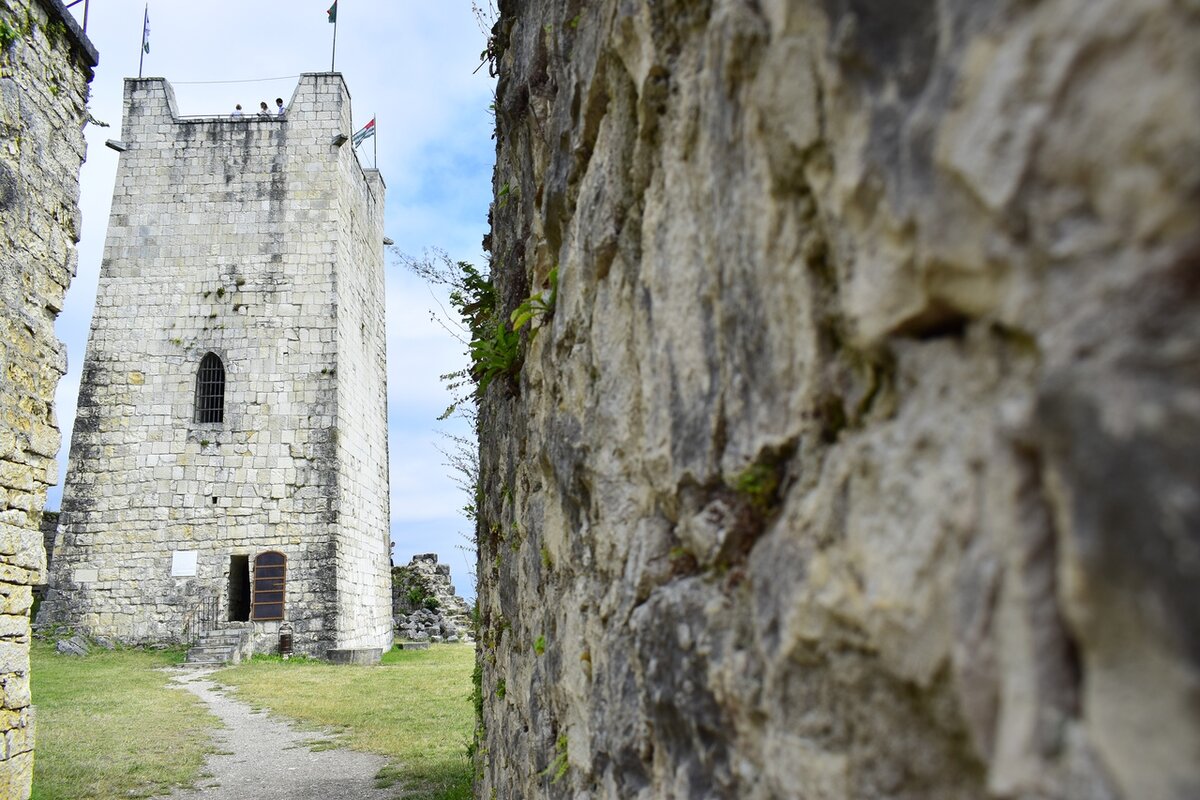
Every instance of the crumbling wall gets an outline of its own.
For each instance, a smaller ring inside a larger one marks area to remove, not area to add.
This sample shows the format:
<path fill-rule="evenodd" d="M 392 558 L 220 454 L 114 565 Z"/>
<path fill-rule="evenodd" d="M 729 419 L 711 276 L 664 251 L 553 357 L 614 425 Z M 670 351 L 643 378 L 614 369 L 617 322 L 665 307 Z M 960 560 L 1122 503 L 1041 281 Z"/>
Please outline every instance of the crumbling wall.
<path fill-rule="evenodd" d="M 33 586 L 44 582 L 45 557 L 41 525 L 46 489 L 57 480 L 56 456 L 61 440 L 53 409 L 55 388 L 66 367 L 66 354 L 53 329 L 76 265 L 79 233 L 78 187 L 85 146 L 82 130 L 96 52 L 60 3 L 25 0 L 0 1 L 0 337 L 4 344 L 0 351 L 0 797 L 18 800 L 29 797 L 33 762 L 33 720 L 29 684 L 29 617 Z"/>
<path fill-rule="evenodd" d="M 410 641 L 455 642 L 472 640 L 472 624 L 470 608 L 452 585 L 450 565 L 438 563 L 437 553 L 415 554 L 408 565 L 392 568 L 392 605 L 393 621 L 397 636 Z"/>
<path fill-rule="evenodd" d="M 497 27 L 497 159 L 490 253 L 501 318 L 559 274 L 556 307 L 523 336 L 523 365 L 489 385 L 481 405 L 480 595 L 483 720 L 481 797 L 910 799 L 1049 798 L 1183 800 L 1200 796 L 1200 144 L 1200 8 L 1167 0 L 864 2 L 857 0 L 507 1 Z"/>

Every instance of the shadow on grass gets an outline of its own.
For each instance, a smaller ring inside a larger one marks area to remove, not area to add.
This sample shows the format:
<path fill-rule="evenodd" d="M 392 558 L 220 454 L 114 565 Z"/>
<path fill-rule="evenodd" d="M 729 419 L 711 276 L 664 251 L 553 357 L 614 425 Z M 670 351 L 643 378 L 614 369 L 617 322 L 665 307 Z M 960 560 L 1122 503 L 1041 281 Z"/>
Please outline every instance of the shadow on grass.
<path fill-rule="evenodd" d="M 415 769 L 396 764 L 385 765 L 375 776 L 376 788 L 388 788 L 398 785 L 414 800 L 472 800 L 472 767 L 465 755 L 458 759 Z"/>

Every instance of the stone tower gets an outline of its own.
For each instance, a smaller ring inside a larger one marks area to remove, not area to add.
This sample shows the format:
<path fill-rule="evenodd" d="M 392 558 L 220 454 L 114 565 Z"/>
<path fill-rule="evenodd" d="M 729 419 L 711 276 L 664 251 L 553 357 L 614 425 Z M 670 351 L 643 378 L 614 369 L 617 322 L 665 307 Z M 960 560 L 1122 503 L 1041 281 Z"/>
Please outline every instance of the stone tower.
<path fill-rule="evenodd" d="M 292 627 L 296 651 L 334 659 L 375 657 L 391 644 L 383 247 L 384 182 L 376 170 L 364 170 L 346 139 L 352 130 L 350 97 L 340 73 L 304 74 L 283 116 L 180 118 L 169 83 L 159 78 L 126 81 L 122 140 L 108 143 L 121 152 L 97 299 L 81 386 L 50 588 L 38 621 L 56 621 L 126 642 L 177 641 L 202 622 L 252 627 L 256 649 L 271 650 L 285 621 Z"/>

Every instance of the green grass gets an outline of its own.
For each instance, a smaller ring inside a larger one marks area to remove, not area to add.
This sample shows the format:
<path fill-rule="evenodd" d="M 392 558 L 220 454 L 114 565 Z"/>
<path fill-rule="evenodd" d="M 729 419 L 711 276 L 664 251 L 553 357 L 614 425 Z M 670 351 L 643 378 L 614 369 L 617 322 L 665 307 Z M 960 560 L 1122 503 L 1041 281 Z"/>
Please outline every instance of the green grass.
<path fill-rule="evenodd" d="M 307 725 L 336 732 L 339 744 L 387 756 L 391 762 L 376 776 L 380 786 L 400 785 L 412 800 L 468 800 L 472 795 L 472 768 L 465 752 L 473 730 L 473 710 L 470 697 L 474 649 L 465 645 L 433 645 L 428 651 L 389 651 L 379 667 L 332 665 L 320 661 L 261 658 L 218 672 L 214 679 L 231 688 L 236 698 Z"/>
<path fill-rule="evenodd" d="M 33 800 L 109 800 L 113 798 L 142 798 L 166 792 L 174 785 L 191 786 L 198 778 L 206 753 L 211 751 L 210 732 L 220 724 L 190 692 L 166 687 L 170 675 L 157 669 L 182 660 L 182 651 L 95 650 L 84 658 L 58 655 L 51 644 L 35 641 L 31 646 L 33 700 L 36 707 L 36 746 Z"/>

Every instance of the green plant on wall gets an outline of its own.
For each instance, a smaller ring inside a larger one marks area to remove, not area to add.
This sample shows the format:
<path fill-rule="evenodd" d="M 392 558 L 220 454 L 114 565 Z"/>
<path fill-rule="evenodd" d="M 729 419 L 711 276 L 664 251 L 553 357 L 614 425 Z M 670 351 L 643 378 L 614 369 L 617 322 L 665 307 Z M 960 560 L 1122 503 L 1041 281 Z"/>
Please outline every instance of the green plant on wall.
<path fill-rule="evenodd" d="M 423 586 L 411 586 L 406 595 L 411 607 L 415 609 L 420 608 L 424 608 L 430 611 L 435 611 L 440 607 L 440 603 L 437 598 L 427 592 Z"/>
<path fill-rule="evenodd" d="M 433 316 L 448 330 L 462 329 L 470 363 L 466 368 L 441 375 L 452 395 L 452 401 L 440 418 L 447 418 L 482 395 L 497 378 L 517 375 L 524 363 L 520 332 L 523 327 L 554 313 L 558 288 L 558 268 L 551 269 L 543 288 L 527 297 L 506 317 L 498 306 L 497 293 L 490 276 L 468 262 L 452 260 L 446 253 L 436 250 L 422 258 L 415 258 L 393 250 L 406 267 L 433 285 L 449 287 L 449 303 L 456 314 L 443 317 Z M 534 338 L 538 329 L 531 326 L 530 339 Z"/>
<path fill-rule="evenodd" d="M 548 288 L 529 297 L 516 308 L 509 317 L 514 333 L 535 320 L 552 315 L 556 304 L 558 283 L 558 270 L 556 266 L 548 273 Z M 530 339 L 535 338 L 539 328 L 530 328 Z"/>
<path fill-rule="evenodd" d="M 564 777 L 569 770 L 568 751 L 569 740 L 566 734 L 561 734 L 555 742 L 555 757 L 540 774 L 543 777 L 550 777 L 552 783 L 556 783 Z"/>
<path fill-rule="evenodd" d="M 520 343 L 519 334 L 497 321 L 488 334 L 483 337 L 470 341 L 471 373 L 477 384 L 477 390 L 481 395 L 495 379 L 507 374 L 515 374 L 520 368 Z"/>
<path fill-rule="evenodd" d="M 743 495 L 754 509 L 760 513 L 767 513 L 779 486 L 779 475 L 776 469 L 771 465 L 759 463 L 755 463 L 738 473 L 731 482 L 731 488 Z"/>
<path fill-rule="evenodd" d="M 7 50 L 21 35 L 19 30 L 10 26 L 7 20 L 0 19 L 0 50 Z"/>
<path fill-rule="evenodd" d="M 67 29 L 64 23 L 59 20 L 52 20 L 45 28 L 45 34 L 49 42 L 51 47 L 56 49 L 62 41 L 66 39 L 67 35 Z"/>

